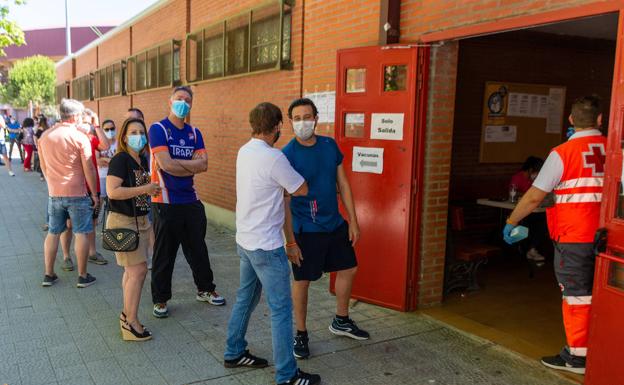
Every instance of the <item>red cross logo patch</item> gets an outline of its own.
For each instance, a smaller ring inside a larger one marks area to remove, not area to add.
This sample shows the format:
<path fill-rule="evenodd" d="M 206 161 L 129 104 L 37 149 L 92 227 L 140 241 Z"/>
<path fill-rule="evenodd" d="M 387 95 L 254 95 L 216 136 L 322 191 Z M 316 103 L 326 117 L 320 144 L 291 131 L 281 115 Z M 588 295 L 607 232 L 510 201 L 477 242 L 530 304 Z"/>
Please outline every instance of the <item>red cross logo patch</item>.
<path fill-rule="evenodd" d="M 589 151 L 582 153 L 583 161 L 583 168 L 592 168 L 592 175 L 597 176 L 604 176 L 604 166 L 606 158 L 606 154 L 604 146 L 602 143 L 594 143 L 588 145 Z"/>

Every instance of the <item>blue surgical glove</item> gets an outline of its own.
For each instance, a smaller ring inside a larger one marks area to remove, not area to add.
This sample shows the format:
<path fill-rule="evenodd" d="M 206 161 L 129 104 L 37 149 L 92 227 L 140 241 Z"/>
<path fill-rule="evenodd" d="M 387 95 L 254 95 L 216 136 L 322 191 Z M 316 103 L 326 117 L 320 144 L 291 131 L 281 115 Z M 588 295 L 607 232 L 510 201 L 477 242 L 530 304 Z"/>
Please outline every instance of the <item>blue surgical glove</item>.
<path fill-rule="evenodd" d="M 513 245 L 513 240 L 511 237 L 511 231 L 517 226 L 507 223 L 504 228 L 503 231 L 503 238 L 505 242 L 511 245 L 512 243 Z"/>

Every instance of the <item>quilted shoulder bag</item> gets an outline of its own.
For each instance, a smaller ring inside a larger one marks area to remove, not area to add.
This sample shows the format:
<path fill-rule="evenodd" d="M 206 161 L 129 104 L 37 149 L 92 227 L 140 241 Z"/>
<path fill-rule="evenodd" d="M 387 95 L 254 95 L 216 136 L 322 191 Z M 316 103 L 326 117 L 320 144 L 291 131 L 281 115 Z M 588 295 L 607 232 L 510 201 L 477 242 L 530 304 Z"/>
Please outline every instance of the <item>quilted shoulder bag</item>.
<path fill-rule="evenodd" d="M 138 220 L 136 212 L 136 208 L 135 197 L 131 198 L 134 217 L 135 218 L 136 230 L 124 228 L 106 228 L 106 222 L 109 210 L 109 203 L 107 202 L 104 213 L 102 228 L 102 245 L 104 249 L 116 252 L 131 252 L 137 250 L 139 243 L 139 235 Z M 131 176 L 131 170 L 128 164 L 128 176 Z M 134 185 L 130 180 L 130 186 Z"/>

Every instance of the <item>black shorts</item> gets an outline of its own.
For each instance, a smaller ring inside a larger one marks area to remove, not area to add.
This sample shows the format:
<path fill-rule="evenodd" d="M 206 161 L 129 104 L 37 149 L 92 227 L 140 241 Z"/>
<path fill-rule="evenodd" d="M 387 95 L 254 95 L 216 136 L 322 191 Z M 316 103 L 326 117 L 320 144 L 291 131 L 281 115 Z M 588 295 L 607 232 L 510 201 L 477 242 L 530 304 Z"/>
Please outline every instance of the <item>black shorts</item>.
<path fill-rule="evenodd" d="M 346 222 L 333 232 L 329 233 L 319 232 L 306 232 L 295 234 L 295 238 L 298 245 L 302 252 L 303 260 L 301 266 L 292 265 L 294 280 L 299 281 L 303 280 L 312 281 L 318 280 L 324 272 L 334 272 L 349 269 L 357 266 L 357 262 L 355 252 L 349 239 L 348 225 Z"/>

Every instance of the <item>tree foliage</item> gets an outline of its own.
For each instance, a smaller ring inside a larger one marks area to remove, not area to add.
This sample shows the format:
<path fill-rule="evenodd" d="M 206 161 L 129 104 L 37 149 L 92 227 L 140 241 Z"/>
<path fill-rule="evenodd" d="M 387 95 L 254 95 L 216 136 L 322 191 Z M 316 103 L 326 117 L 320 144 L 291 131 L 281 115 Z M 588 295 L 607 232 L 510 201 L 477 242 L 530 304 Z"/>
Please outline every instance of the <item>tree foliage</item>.
<path fill-rule="evenodd" d="M 30 100 L 36 105 L 44 105 L 53 104 L 54 100 L 54 88 L 56 76 L 54 63 L 50 58 L 39 55 L 30 57 L 16 61 L 13 67 L 9 70 L 8 81 L 0 90 L 3 100 L 17 107 L 27 107 Z"/>
<path fill-rule="evenodd" d="M 0 56 L 6 56 L 4 48 L 13 45 L 23 45 L 25 42 L 23 32 L 16 22 L 8 19 L 9 11 L 9 7 L 8 3 L 13 3 L 16 5 L 20 5 L 24 3 L 24 0 L 1 0 L 0 5 Z"/>

